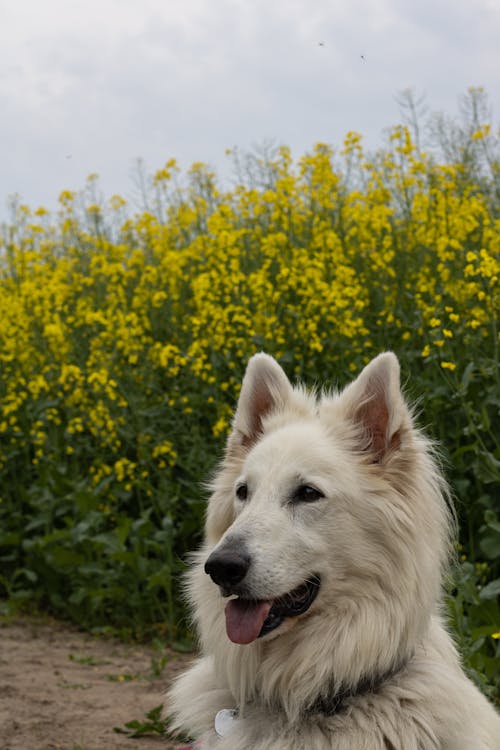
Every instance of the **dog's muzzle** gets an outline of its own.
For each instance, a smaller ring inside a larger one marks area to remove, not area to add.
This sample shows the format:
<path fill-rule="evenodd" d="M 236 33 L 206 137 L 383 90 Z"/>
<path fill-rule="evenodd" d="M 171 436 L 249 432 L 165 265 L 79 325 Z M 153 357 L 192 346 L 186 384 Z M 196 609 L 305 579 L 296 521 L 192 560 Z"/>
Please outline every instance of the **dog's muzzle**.
<path fill-rule="evenodd" d="M 246 644 L 273 631 L 281 625 L 286 618 L 293 618 L 305 613 L 311 606 L 320 588 L 320 575 L 311 574 L 303 583 L 284 595 L 266 600 L 254 598 L 245 591 L 244 580 L 251 566 L 251 558 L 242 545 L 237 552 L 234 547 L 212 551 L 205 564 L 204 570 L 220 588 L 222 595 L 226 597 L 236 593 L 239 597 L 231 599 L 225 609 L 227 636 L 235 643 Z"/>

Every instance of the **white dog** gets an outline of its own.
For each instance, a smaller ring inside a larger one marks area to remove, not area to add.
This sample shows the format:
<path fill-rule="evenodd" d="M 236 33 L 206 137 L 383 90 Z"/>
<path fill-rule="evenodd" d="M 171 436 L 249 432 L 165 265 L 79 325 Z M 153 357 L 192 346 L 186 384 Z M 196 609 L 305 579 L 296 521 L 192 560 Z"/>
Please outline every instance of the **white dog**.
<path fill-rule="evenodd" d="M 441 582 L 451 542 L 452 524 L 446 498 L 446 488 L 426 440 L 415 427 L 399 386 L 399 365 L 394 353 L 385 353 L 374 359 L 342 393 L 318 396 L 292 387 L 280 366 L 266 354 L 255 355 L 249 362 L 224 460 L 215 478 L 207 515 L 205 540 L 189 575 L 189 594 L 201 642 L 202 657 L 174 683 L 165 710 L 174 715 L 174 727 L 189 732 L 202 750 L 500 750 L 500 716 L 463 673 L 451 639 L 440 618 Z"/>

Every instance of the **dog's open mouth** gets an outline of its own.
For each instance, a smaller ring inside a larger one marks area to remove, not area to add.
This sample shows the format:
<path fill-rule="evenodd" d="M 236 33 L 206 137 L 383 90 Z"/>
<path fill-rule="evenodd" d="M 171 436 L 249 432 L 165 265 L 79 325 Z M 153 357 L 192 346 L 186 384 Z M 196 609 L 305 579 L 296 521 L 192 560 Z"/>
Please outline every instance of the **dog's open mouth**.
<path fill-rule="evenodd" d="M 227 604 L 225 609 L 227 634 L 231 641 L 240 644 L 247 644 L 272 631 L 281 625 L 285 618 L 294 617 L 305 613 L 314 601 L 320 586 L 320 575 L 314 575 L 292 591 L 274 600 L 267 601 L 263 600 L 259 601 L 241 598 L 232 599 Z"/>

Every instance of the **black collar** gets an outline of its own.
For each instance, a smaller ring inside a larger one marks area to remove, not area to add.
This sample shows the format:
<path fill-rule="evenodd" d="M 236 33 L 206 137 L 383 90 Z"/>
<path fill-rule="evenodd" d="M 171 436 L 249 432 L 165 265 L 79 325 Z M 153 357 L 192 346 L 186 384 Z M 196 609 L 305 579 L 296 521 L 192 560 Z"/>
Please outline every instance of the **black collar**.
<path fill-rule="evenodd" d="M 370 693 L 373 694 L 377 693 L 382 686 L 405 668 L 408 663 L 409 659 L 405 659 L 394 667 L 381 674 L 368 676 L 361 679 L 357 685 L 324 695 L 320 695 L 306 710 L 306 715 L 320 714 L 326 716 L 332 716 L 339 713 L 346 708 L 345 702 L 348 699 L 362 696 Z"/>

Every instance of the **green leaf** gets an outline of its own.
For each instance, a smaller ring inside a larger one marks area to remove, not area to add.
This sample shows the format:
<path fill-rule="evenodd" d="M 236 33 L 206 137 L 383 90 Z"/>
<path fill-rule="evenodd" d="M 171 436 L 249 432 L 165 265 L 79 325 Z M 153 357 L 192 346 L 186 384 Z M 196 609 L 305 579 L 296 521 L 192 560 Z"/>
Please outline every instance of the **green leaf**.
<path fill-rule="evenodd" d="M 500 559 L 500 533 L 494 530 L 490 533 L 486 533 L 480 540 L 479 545 L 482 552 L 489 560 L 493 560 Z"/>
<path fill-rule="evenodd" d="M 492 581 L 482 588 L 479 594 L 480 599 L 483 600 L 495 599 L 498 596 L 500 596 L 500 578 L 499 578 Z"/>
<path fill-rule="evenodd" d="M 463 392 L 465 393 L 471 380 L 475 367 L 475 362 L 470 362 L 465 369 L 462 376 L 461 383 L 461 387 Z"/>
<path fill-rule="evenodd" d="M 132 720 L 124 724 L 126 728 L 114 727 L 114 731 L 117 733 L 125 734 L 133 738 L 148 735 L 166 735 L 170 721 L 168 718 L 162 720 L 161 716 L 164 706 L 160 704 L 147 713 L 145 721 Z"/>

